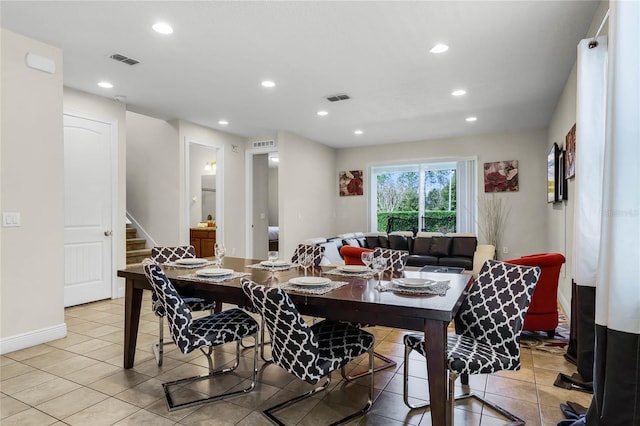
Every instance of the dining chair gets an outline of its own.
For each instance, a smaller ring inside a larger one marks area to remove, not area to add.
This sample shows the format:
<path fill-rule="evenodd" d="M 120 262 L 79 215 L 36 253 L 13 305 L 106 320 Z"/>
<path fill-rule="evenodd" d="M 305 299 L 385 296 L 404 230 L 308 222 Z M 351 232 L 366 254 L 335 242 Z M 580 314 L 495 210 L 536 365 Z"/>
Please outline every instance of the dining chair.
<path fill-rule="evenodd" d="M 264 287 L 244 277 L 241 283 L 244 292 L 264 319 L 272 341 L 272 355 L 274 363 L 301 380 L 313 385 L 317 384 L 322 378 L 327 378 L 323 384 L 305 393 L 266 409 L 262 413 L 277 424 L 284 425 L 273 413 L 324 390 L 330 385 L 332 372 L 338 369 L 343 370 L 345 365 L 366 352 L 369 356 L 369 372 L 373 367 L 373 348 L 376 338 L 371 334 L 361 329 L 340 321 L 324 320 L 309 326 L 305 322 L 288 295 L 281 287 Z M 370 373 L 368 400 L 363 408 L 332 424 L 340 424 L 365 413 L 370 409 L 373 401 L 373 374 Z"/>
<path fill-rule="evenodd" d="M 291 261 L 293 263 L 299 263 L 299 258 L 305 255 L 311 255 L 313 260 L 313 265 L 316 267 L 320 265 L 324 252 L 324 247 L 319 245 L 305 244 L 299 244 L 295 250 L 292 256 Z"/>
<path fill-rule="evenodd" d="M 195 249 L 192 245 L 184 246 L 168 247 L 158 246 L 151 248 L 151 258 L 157 263 L 162 265 L 169 262 L 173 262 L 177 260 L 196 257 Z M 154 314 L 158 317 L 159 327 L 159 332 L 158 341 L 152 344 L 152 349 L 158 366 L 162 366 L 163 361 L 164 333 L 164 321 L 165 313 L 164 308 L 157 295 L 156 292 L 152 292 L 152 307 Z M 212 313 L 216 306 L 215 301 L 192 297 L 182 299 L 191 311 L 204 311 L 208 310 Z"/>
<path fill-rule="evenodd" d="M 456 319 L 456 330 L 458 334 L 448 334 L 447 339 L 447 364 L 449 372 L 448 393 L 448 417 L 453 425 L 455 400 L 473 398 L 491 407 L 513 421 L 512 425 L 523 425 L 524 421 L 506 410 L 474 394 L 467 393 L 454 397 L 455 381 L 459 375 L 463 375 L 463 384 L 468 384 L 468 374 L 490 374 L 502 370 L 520 370 L 520 336 L 525 314 L 540 275 L 540 268 L 510 264 L 493 260 L 486 261 L 461 306 Z M 409 377 L 409 355 L 413 349 L 425 356 L 425 343 L 423 334 L 406 334 L 404 338 L 405 349 L 404 360 L 404 403 L 411 408 L 422 408 L 429 405 L 412 405 L 409 401 L 408 383 Z"/>
<path fill-rule="evenodd" d="M 173 341 L 183 354 L 187 354 L 198 348 L 207 357 L 209 374 L 181 379 L 163 383 L 163 387 L 169 411 L 198 405 L 211 401 L 247 393 L 255 387 L 257 372 L 257 345 L 254 345 L 253 362 L 253 370 L 251 383 L 247 388 L 188 401 L 176 402 L 170 390 L 172 386 L 180 385 L 180 389 L 187 384 L 211 378 L 217 375 L 234 371 L 239 364 L 240 354 L 240 340 L 246 337 L 252 337 L 256 343 L 259 327 L 256 321 L 241 309 L 237 308 L 227 310 L 196 319 L 192 318 L 190 309 L 162 270 L 159 264 L 148 258 L 143 261 L 144 273 L 153 290 L 158 296 L 159 301 L 162 305 L 169 324 Z M 214 347 L 231 342 L 236 342 L 236 355 L 234 364 L 230 367 L 214 369 L 212 355 Z"/>
<path fill-rule="evenodd" d="M 409 252 L 405 250 L 399 250 L 386 248 L 376 247 L 374 250 L 374 257 L 378 257 L 381 256 L 388 259 L 387 270 L 394 271 L 402 271 L 406 264 L 407 260 L 409 256 Z"/>
<path fill-rule="evenodd" d="M 391 249 L 376 247 L 373 251 L 374 257 L 381 256 L 388 259 L 387 266 L 387 270 L 396 271 L 401 271 L 403 270 L 409 255 L 409 251 Z M 384 363 L 374 367 L 374 372 L 376 372 L 390 368 L 395 367 L 398 363 L 390 358 L 374 350 L 374 357 L 382 361 Z M 350 381 L 357 379 L 369 373 L 366 369 L 359 372 L 348 375 L 343 375 L 345 380 Z M 354 323 L 348 323 L 355 327 L 368 327 L 368 324 Z"/>

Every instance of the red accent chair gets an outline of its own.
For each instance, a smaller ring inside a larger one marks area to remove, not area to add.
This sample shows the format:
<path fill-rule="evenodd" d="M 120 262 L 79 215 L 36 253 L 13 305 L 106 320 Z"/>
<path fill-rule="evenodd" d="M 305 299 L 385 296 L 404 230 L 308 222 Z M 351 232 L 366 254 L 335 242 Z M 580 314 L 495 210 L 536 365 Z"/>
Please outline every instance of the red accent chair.
<path fill-rule="evenodd" d="M 524 320 L 523 330 L 534 331 L 546 331 L 549 337 L 554 337 L 558 321 L 557 294 L 560 270 L 565 261 L 565 257 L 561 254 L 557 253 L 543 253 L 524 256 L 516 259 L 505 260 L 505 262 L 513 264 L 531 266 L 539 266 L 542 270 Z"/>
<path fill-rule="evenodd" d="M 349 246 L 346 245 L 341 248 L 340 253 L 344 260 L 345 265 L 364 265 L 361 259 L 361 253 L 366 252 L 372 252 L 373 250 L 366 248 L 361 247 Z"/>

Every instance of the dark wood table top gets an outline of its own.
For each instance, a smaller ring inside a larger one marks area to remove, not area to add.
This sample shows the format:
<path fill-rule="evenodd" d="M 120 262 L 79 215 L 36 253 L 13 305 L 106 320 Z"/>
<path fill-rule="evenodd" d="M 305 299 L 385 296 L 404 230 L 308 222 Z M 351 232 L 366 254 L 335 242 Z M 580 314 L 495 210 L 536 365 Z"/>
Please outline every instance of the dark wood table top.
<path fill-rule="evenodd" d="M 421 272 L 417 270 L 405 270 L 404 277 L 427 278 L 439 281 L 448 280 L 450 287 L 445 296 L 431 295 L 414 295 L 389 291 L 381 292 L 376 289 L 378 280 L 321 273 L 336 268 L 329 266 L 321 266 L 309 271 L 309 275 L 324 276 L 335 281 L 348 281 L 349 284 L 322 295 L 318 295 L 289 291 L 291 297 L 303 314 L 316 315 L 338 320 L 346 320 L 422 331 L 426 319 L 448 322 L 452 320 L 466 294 L 466 290 L 471 282 L 471 276 L 464 274 L 449 274 Z M 216 299 L 219 295 L 221 300 L 242 306 L 247 304 L 248 300 L 241 291 L 239 279 L 218 283 L 191 280 L 183 276 L 195 273 L 197 269 L 163 266 L 164 271 L 184 297 L 195 296 Z M 247 266 L 260 262 L 257 260 L 225 257 L 223 267 L 250 274 L 248 278 L 260 284 L 268 286 L 285 283 L 291 278 L 303 276 L 303 268 L 294 268 L 284 271 L 275 271 L 272 280 L 270 271 Z M 144 276 L 141 264 L 118 271 L 118 276 L 136 280 L 136 286 L 150 288 Z M 401 273 L 385 272 L 382 277 L 383 283 L 397 277 L 402 277 Z"/>

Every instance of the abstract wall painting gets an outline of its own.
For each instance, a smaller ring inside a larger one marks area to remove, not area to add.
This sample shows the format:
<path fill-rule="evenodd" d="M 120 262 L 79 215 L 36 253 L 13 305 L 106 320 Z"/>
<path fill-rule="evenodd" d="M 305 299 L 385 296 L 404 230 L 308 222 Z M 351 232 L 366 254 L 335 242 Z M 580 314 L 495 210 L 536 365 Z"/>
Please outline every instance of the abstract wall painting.
<path fill-rule="evenodd" d="M 352 171 L 343 171 L 339 172 L 339 196 L 359 196 L 363 195 L 363 170 L 354 170 Z"/>
<path fill-rule="evenodd" d="M 518 160 L 509 160 L 507 161 L 503 161 L 484 163 L 484 184 L 485 192 L 514 192 L 519 190 L 518 173 Z"/>

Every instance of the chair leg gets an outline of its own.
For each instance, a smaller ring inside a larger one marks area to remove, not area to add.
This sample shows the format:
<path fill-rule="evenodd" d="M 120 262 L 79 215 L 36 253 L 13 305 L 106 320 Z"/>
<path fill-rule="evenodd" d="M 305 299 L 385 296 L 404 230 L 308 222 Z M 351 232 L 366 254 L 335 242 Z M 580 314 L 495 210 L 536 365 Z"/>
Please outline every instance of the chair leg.
<path fill-rule="evenodd" d="M 158 317 L 159 323 L 158 342 L 152 344 L 152 350 L 158 366 L 162 366 L 163 362 L 163 349 L 164 345 L 168 345 L 174 342 L 164 342 L 163 336 L 164 328 L 164 317 Z"/>
<path fill-rule="evenodd" d="M 379 353 L 374 351 L 373 356 L 383 361 L 385 363 L 373 368 L 373 373 L 384 370 L 388 368 L 394 367 L 398 364 L 395 361 Z M 364 370 L 360 372 L 350 375 L 345 375 L 344 366 L 341 370 L 342 377 L 348 381 L 352 381 L 360 378 L 370 373 L 370 370 Z"/>
<path fill-rule="evenodd" d="M 291 405 L 326 389 L 331 382 L 331 376 L 329 375 L 323 385 L 312 390 L 264 410 L 263 414 L 268 417 L 271 421 L 280 426 L 286 425 L 283 423 L 274 416 L 273 412 Z M 373 370 L 374 358 L 374 353 L 372 348 L 368 351 L 369 357 L 369 363 L 370 385 L 368 400 L 363 408 L 335 422 L 330 424 L 330 426 L 340 425 L 346 423 L 352 419 L 360 416 L 368 412 L 372 405 L 374 397 L 374 375 L 370 372 Z"/>
<path fill-rule="evenodd" d="M 499 406 L 477 395 L 470 393 L 464 393 L 455 397 L 455 382 L 458 376 L 455 372 L 449 371 L 448 395 L 447 400 L 447 416 L 449 425 L 454 425 L 455 402 L 469 398 L 473 398 L 483 404 L 492 408 L 512 421 L 506 426 L 520 426 L 526 424 L 523 420 Z M 413 405 L 408 402 L 408 389 L 409 355 L 412 350 L 409 346 L 405 346 L 404 369 L 404 382 L 403 393 L 404 403 L 411 409 L 430 407 L 430 403 L 419 405 Z M 467 376 L 468 382 L 468 374 L 464 372 L 461 376 Z"/>
<path fill-rule="evenodd" d="M 163 383 L 163 387 L 168 408 L 170 412 L 178 409 L 190 407 L 203 404 L 212 401 L 247 393 L 254 389 L 256 383 L 258 367 L 258 343 L 257 345 L 258 334 L 257 333 L 252 336 L 256 344 L 254 346 L 254 357 L 252 379 L 251 385 L 244 389 L 225 393 L 194 400 L 181 403 L 175 403 L 169 389 L 172 386 L 209 379 L 214 376 L 230 372 L 236 369 L 239 364 L 240 352 L 240 341 L 236 341 L 236 357 L 233 366 L 216 370 L 213 369 L 213 362 L 211 356 L 214 347 L 208 347 L 208 350 L 201 349 L 203 353 L 207 358 L 209 366 L 209 373 L 205 375 L 191 377 Z"/>

